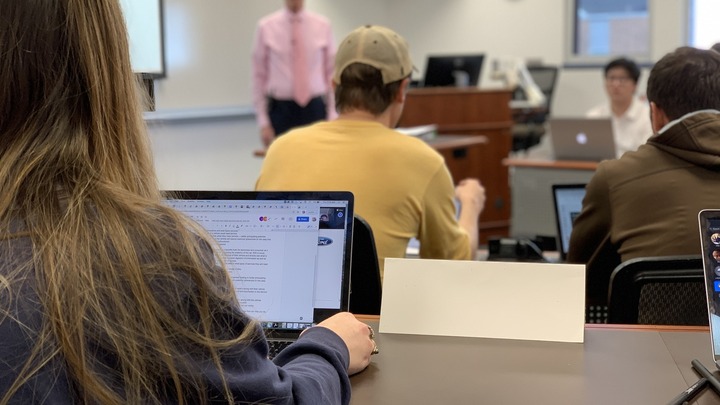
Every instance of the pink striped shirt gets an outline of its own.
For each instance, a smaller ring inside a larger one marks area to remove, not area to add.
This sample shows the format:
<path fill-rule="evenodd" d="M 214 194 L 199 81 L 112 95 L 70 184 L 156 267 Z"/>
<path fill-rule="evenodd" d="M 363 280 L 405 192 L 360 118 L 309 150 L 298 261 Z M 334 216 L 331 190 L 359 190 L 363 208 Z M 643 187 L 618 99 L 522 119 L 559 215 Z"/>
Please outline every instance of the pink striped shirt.
<path fill-rule="evenodd" d="M 334 97 L 330 83 L 333 71 L 334 59 L 336 50 L 329 21 L 323 16 L 302 10 L 296 14 L 290 12 L 286 7 L 261 19 L 257 27 L 252 57 L 253 77 L 253 99 L 259 127 L 270 126 L 267 108 L 266 96 L 284 100 L 293 100 L 293 85 L 292 62 L 292 18 L 299 18 L 302 25 L 307 67 L 310 77 L 302 79 L 309 82 L 310 93 L 314 96 L 327 95 L 328 119 L 334 119 L 336 115 L 334 104 Z"/>

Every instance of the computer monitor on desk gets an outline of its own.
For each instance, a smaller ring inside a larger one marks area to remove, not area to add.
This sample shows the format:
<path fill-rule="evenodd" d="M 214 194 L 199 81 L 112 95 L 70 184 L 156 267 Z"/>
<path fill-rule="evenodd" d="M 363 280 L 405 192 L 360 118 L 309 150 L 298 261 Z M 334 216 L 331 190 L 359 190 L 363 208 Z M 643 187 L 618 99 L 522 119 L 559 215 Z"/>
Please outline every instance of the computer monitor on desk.
<path fill-rule="evenodd" d="M 428 56 L 423 83 L 423 87 L 442 87 L 449 86 L 466 87 L 470 86 L 474 87 L 478 85 L 484 59 L 484 54 L 472 54 L 470 55 L 444 55 Z"/>

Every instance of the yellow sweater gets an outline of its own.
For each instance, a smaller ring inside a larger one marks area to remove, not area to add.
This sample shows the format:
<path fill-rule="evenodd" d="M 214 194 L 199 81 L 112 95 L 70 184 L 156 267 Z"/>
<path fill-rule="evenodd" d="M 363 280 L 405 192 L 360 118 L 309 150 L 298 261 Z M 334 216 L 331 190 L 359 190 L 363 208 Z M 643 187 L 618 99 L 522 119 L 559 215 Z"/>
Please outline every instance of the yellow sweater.
<path fill-rule="evenodd" d="M 420 256 L 424 258 L 455 259 L 471 259 L 468 234 L 457 224 L 454 202 L 454 186 L 449 172 L 442 157 L 423 141 L 397 132 L 375 122 L 342 120 L 329 121 L 294 130 L 278 138 L 269 148 L 256 184 L 256 190 L 288 190 L 351 191 L 355 197 L 355 212 L 366 220 L 372 228 L 376 242 L 382 275 L 385 257 L 404 257 L 409 238 L 417 237 L 421 242 Z"/>

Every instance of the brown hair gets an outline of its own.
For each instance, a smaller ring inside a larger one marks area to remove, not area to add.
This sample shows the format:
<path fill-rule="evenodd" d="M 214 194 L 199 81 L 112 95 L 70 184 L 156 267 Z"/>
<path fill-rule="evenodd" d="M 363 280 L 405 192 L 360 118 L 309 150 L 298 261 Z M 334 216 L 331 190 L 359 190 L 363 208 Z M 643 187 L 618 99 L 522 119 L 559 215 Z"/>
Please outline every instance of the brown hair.
<path fill-rule="evenodd" d="M 335 88 L 336 109 L 341 113 L 353 110 L 360 110 L 369 112 L 376 116 L 380 115 L 391 105 L 401 86 L 402 80 L 384 84 L 380 70 L 368 65 L 360 63 L 354 63 L 347 66 L 341 74 L 340 82 Z"/>
<path fill-rule="evenodd" d="M 667 116 L 672 121 L 688 113 L 704 109 L 720 109 L 720 54 L 714 51 L 697 49 L 690 47 L 680 47 L 660 59 L 651 70 L 647 85 L 647 96 L 649 101 L 655 103 Z"/>
<path fill-rule="evenodd" d="M 178 402 L 205 402 L 206 390 L 185 358 L 198 354 L 223 375 L 218 352 L 253 338 L 254 323 L 233 336 L 229 327 L 241 314 L 225 270 L 212 271 L 217 255 L 210 240 L 194 223 L 162 205 L 140 107 L 139 85 L 131 70 L 125 28 L 118 0 L 26 0 L 0 1 L 0 163 L 0 242 L 7 244 L 29 237 L 33 253 L 2 259 L 11 262 L 23 261 L 0 277 L 0 323 L 13 319 L 13 301 L 24 298 L 18 291 L 25 279 L 33 279 L 43 319 L 31 352 L 11 387 L 0 395 L 0 403 L 6 403 L 47 364 L 63 364 L 80 402 L 112 404 L 159 402 L 168 396 Z M 221 387 L 214 387 L 230 404 L 234 401 L 224 380 Z"/>

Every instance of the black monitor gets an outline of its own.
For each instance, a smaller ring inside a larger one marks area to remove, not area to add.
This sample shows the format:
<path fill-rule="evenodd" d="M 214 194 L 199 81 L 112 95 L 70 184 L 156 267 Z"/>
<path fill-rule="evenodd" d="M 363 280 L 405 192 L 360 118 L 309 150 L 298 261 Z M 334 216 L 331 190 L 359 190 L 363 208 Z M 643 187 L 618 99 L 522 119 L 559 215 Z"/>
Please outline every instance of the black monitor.
<path fill-rule="evenodd" d="M 464 86 L 477 86 L 479 81 L 484 58 L 484 54 L 470 54 L 466 55 L 458 55 L 428 56 L 423 85 L 425 87 Z"/>

